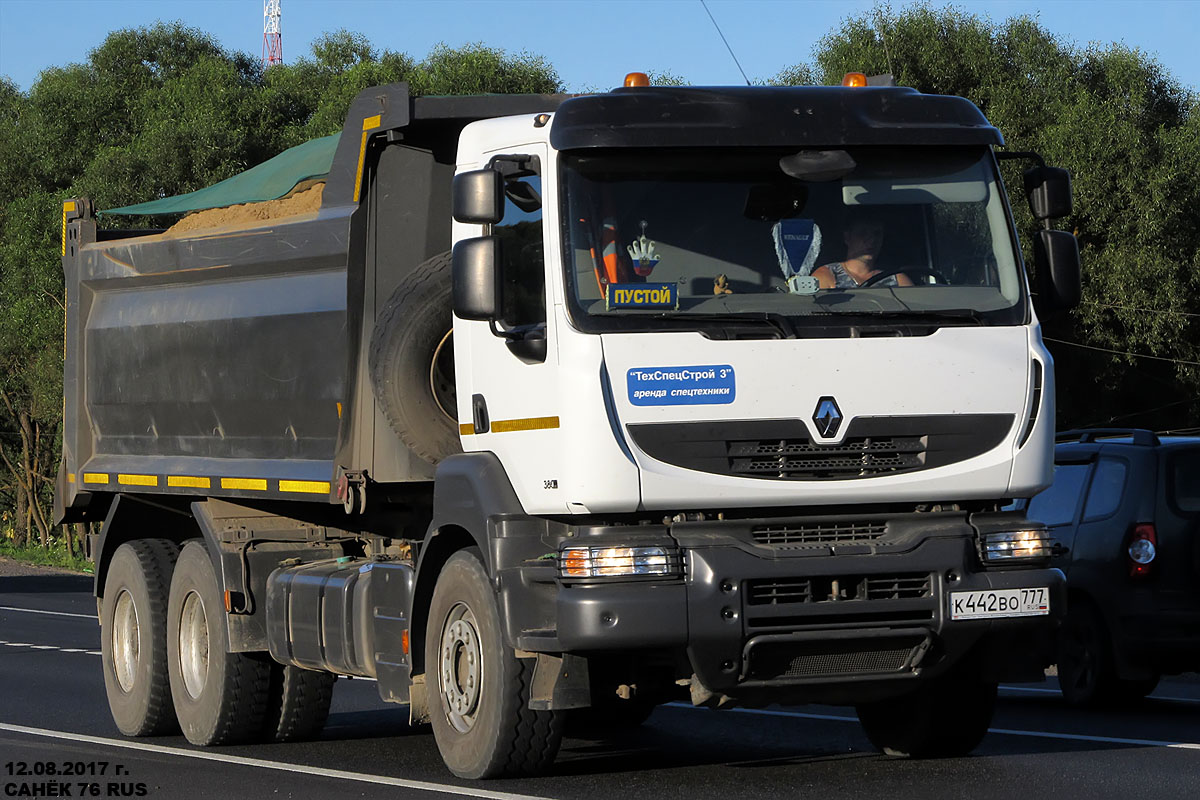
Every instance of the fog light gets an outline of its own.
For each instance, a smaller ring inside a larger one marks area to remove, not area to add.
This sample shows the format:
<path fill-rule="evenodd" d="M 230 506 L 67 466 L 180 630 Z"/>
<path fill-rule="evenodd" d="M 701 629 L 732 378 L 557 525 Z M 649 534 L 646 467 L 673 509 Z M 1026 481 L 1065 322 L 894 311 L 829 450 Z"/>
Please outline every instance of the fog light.
<path fill-rule="evenodd" d="M 983 557 L 986 562 L 998 562 L 1028 559 L 1041 559 L 1050 557 L 1050 545 L 1048 532 L 1044 529 L 1031 529 L 1026 530 L 988 533 L 983 536 Z"/>
<path fill-rule="evenodd" d="M 569 578 L 624 577 L 639 576 L 677 576 L 681 574 L 679 557 L 673 548 L 661 546 L 569 546 L 560 552 L 559 569 L 560 577 Z"/>

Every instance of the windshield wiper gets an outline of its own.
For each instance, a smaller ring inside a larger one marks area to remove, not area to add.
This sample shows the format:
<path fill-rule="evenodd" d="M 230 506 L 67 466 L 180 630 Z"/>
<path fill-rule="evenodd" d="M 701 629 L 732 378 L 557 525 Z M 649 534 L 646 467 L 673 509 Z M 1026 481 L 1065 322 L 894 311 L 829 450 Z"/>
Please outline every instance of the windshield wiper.
<path fill-rule="evenodd" d="M 882 320 L 900 322 L 911 322 L 915 324 L 947 321 L 945 320 L 964 321 L 969 320 L 978 324 L 984 324 L 985 320 L 981 313 L 973 309 L 965 308 L 944 309 L 913 311 L 874 311 L 870 310 L 839 312 L 821 312 L 811 315 L 822 319 L 835 318 L 853 318 L 869 320 Z"/>
<path fill-rule="evenodd" d="M 605 312 L 597 312 L 593 316 L 619 317 L 627 319 L 645 319 L 668 320 L 675 322 L 686 322 L 745 323 L 745 322 L 764 323 L 773 328 L 780 334 L 780 338 L 789 339 L 797 338 L 796 330 L 790 318 L 786 315 L 774 312 L 689 313 L 685 312 L 663 312 L 650 314 L 644 313 L 628 314 Z"/>

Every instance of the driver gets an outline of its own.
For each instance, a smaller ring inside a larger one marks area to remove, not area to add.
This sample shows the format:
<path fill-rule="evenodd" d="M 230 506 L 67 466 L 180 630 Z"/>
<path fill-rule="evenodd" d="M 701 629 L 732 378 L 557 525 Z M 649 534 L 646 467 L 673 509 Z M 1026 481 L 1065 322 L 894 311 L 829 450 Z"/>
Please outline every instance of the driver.
<path fill-rule="evenodd" d="M 857 288 L 882 271 L 876 267 L 876 261 L 883 244 L 884 228 L 881 222 L 867 217 L 857 217 L 842 234 L 846 245 L 846 257 L 844 261 L 827 264 L 812 271 L 821 289 L 842 288 Z M 882 279 L 873 285 L 881 287 L 913 286 L 911 279 L 903 273 L 896 273 Z"/>

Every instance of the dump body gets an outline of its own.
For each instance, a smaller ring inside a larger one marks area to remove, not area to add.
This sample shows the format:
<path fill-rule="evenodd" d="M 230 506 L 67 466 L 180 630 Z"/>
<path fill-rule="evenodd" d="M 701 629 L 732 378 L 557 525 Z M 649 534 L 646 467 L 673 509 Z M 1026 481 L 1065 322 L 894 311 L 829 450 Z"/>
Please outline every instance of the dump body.
<path fill-rule="evenodd" d="M 434 470 L 386 429 L 366 376 L 366 350 L 378 310 L 412 267 L 451 247 L 449 195 L 458 130 L 486 116 L 553 109 L 559 98 L 535 96 L 411 99 L 402 84 L 355 103 L 333 159 L 320 210 L 268 222 L 255 221 L 184 233 L 100 230 L 82 200 L 64 213 L 64 269 L 67 291 L 64 452 L 57 499 L 65 520 L 96 518 L 88 509 L 92 494 L 127 491 L 150 494 L 333 501 L 338 470 L 370 473 L 382 481 L 431 481 Z M 405 143 L 381 153 L 387 139 L 400 140 Z"/>

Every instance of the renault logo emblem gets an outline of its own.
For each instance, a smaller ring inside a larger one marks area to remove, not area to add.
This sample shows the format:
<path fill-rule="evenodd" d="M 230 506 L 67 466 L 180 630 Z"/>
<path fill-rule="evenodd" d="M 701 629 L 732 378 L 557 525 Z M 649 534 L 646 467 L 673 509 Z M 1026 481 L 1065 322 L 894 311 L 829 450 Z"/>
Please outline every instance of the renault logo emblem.
<path fill-rule="evenodd" d="M 826 396 L 819 399 L 813 418 L 819 436 L 823 438 L 831 438 L 837 435 L 842 419 L 842 415 L 834 397 Z"/>

